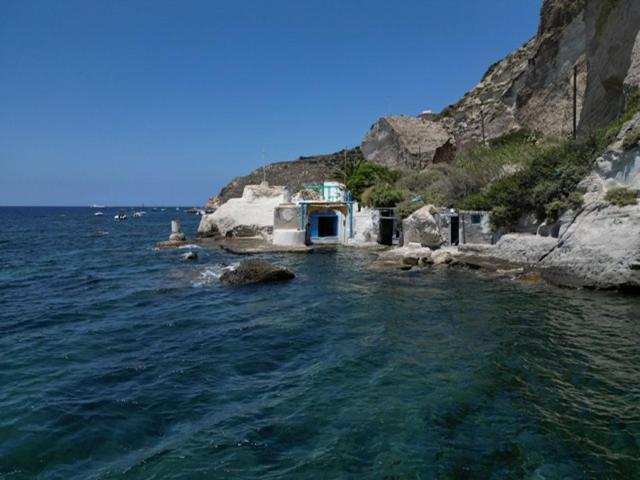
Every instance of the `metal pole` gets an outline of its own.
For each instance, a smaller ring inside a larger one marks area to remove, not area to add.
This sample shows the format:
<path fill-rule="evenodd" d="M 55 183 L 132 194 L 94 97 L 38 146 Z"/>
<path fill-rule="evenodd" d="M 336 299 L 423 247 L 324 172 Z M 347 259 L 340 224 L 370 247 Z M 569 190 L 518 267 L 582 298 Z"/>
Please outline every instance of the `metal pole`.
<path fill-rule="evenodd" d="M 578 68 L 575 64 L 573 71 L 573 139 L 577 138 L 577 72 Z"/>
<path fill-rule="evenodd" d="M 483 144 L 486 144 L 485 124 L 484 113 L 484 105 L 481 101 L 480 106 L 481 125 L 481 129 L 482 139 Z"/>
<path fill-rule="evenodd" d="M 343 170 L 344 183 L 346 186 L 347 180 L 347 147 L 345 147 L 344 152 L 344 162 L 343 160 L 344 165 Z"/>

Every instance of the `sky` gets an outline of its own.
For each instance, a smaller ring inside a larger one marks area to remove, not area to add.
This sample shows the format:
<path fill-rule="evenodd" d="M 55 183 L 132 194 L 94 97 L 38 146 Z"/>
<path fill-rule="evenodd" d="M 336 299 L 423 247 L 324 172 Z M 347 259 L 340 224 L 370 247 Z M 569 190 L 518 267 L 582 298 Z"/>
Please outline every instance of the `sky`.
<path fill-rule="evenodd" d="M 416 115 L 424 110 L 440 111 L 474 87 L 488 67 L 535 35 L 542 0 L 155 0 L 0 0 L 0 205 L 201 205 L 232 179 L 265 163 L 336 151 L 359 144 L 371 125 L 381 116 L 392 114 Z"/>

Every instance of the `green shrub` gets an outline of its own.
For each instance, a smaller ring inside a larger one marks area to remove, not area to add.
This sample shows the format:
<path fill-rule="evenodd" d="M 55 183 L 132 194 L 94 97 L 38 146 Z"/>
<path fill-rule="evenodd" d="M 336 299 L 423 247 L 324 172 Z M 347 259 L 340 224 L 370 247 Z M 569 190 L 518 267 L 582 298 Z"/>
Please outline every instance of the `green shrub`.
<path fill-rule="evenodd" d="M 590 137 L 596 140 L 598 150 L 603 150 L 615 140 L 617 135 L 619 134 L 624 124 L 631 120 L 636 114 L 640 112 L 640 90 L 636 87 L 627 92 L 625 99 L 625 105 L 623 114 L 604 128 L 598 129 L 591 133 Z"/>
<path fill-rule="evenodd" d="M 638 191 L 622 187 L 616 187 L 618 188 L 613 188 L 607 191 L 605 199 L 612 204 L 621 207 L 628 206 L 637 204 Z"/>
<path fill-rule="evenodd" d="M 554 144 L 547 144 L 538 148 L 536 155 L 523 164 L 519 170 L 512 174 L 490 183 L 479 192 L 465 197 L 456 203 L 457 208 L 467 209 L 490 210 L 493 225 L 497 227 L 507 227 L 516 222 L 522 214 L 534 212 L 540 221 L 550 217 L 552 222 L 563 209 L 569 208 L 573 204 L 582 202 L 580 195 L 573 195 L 579 182 L 587 175 L 592 168 L 597 151 L 595 142 L 590 138 L 579 140 L 569 140 Z"/>
<path fill-rule="evenodd" d="M 626 134 L 622 146 L 625 151 L 629 151 L 638 146 L 638 144 L 640 141 L 640 128 L 637 128 Z"/>
<path fill-rule="evenodd" d="M 519 218 L 519 214 L 517 210 L 506 206 L 497 206 L 492 209 L 490 215 L 490 223 L 494 229 L 498 229 L 502 227 L 507 227 L 512 225 L 516 223 Z"/>
<path fill-rule="evenodd" d="M 400 176 L 398 172 L 392 170 L 385 166 L 372 163 L 362 163 L 348 181 L 347 186 L 352 193 L 354 199 L 361 201 L 361 195 L 366 189 L 375 185 L 383 183 L 391 184 L 395 182 Z"/>
<path fill-rule="evenodd" d="M 561 213 L 567 209 L 567 201 L 560 199 L 556 199 L 545 205 L 546 219 L 547 224 L 556 223 L 559 219 Z"/>
<path fill-rule="evenodd" d="M 575 211 L 582 208 L 584 203 L 584 199 L 582 194 L 576 191 L 577 192 L 571 192 L 567 198 L 567 204 L 569 208 Z"/>
<path fill-rule="evenodd" d="M 406 200 L 401 202 L 396 205 L 396 214 L 402 219 L 406 218 L 419 209 L 426 205 L 422 202 L 414 202 L 410 200 Z"/>
<path fill-rule="evenodd" d="M 387 184 L 381 183 L 368 188 L 361 194 L 361 202 L 365 205 L 373 207 L 394 207 L 403 200 L 404 197 L 402 193 Z"/>

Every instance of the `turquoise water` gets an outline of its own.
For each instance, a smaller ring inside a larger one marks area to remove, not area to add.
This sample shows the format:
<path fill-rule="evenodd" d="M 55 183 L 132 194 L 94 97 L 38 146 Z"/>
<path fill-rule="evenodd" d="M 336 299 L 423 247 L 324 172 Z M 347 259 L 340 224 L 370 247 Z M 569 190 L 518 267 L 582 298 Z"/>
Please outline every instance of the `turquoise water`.
<path fill-rule="evenodd" d="M 497 280 L 466 272 L 381 272 L 371 269 L 373 254 L 352 250 L 264 258 L 290 267 L 298 276 L 291 283 L 231 289 L 220 286 L 215 278 L 221 262 L 234 263 L 240 258 L 217 251 L 202 251 L 196 264 L 180 261 L 181 250 L 154 251 L 154 242 L 168 236 L 169 220 L 179 214 L 187 233 L 193 234 L 199 218 L 174 211 L 151 212 L 144 218 L 115 223 L 110 208 L 98 219 L 90 209 L 0 209 L 0 429 L 0 479 L 314 479 L 318 478 L 455 479 L 539 479 L 640 478 L 640 298 L 592 292 L 578 292 Z"/>

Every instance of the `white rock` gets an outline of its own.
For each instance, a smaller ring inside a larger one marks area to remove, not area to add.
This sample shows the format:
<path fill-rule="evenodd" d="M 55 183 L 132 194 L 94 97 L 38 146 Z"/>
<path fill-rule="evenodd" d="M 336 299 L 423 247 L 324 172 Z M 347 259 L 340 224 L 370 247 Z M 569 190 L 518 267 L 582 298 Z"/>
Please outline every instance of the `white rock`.
<path fill-rule="evenodd" d="M 284 187 L 272 187 L 265 184 L 259 185 L 249 185 L 245 187 L 242 198 L 234 198 L 230 199 L 222 205 L 212 214 L 203 215 L 198 228 L 198 234 L 202 236 L 212 235 L 233 236 L 260 236 L 269 237 L 273 228 L 273 214 L 275 207 L 283 203 L 286 192 Z"/>
<path fill-rule="evenodd" d="M 435 219 L 431 212 L 434 207 L 431 205 L 426 205 L 402 221 L 404 244 L 417 243 L 424 247 L 436 248 L 446 242 Z"/>
<path fill-rule="evenodd" d="M 569 227 L 564 235 L 560 237 L 558 245 L 541 263 L 552 281 L 570 286 L 583 286 L 597 288 L 612 288 L 620 286 L 640 288 L 640 210 L 640 206 L 617 207 L 601 202 L 595 202 L 586 206 L 583 211 Z"/>

